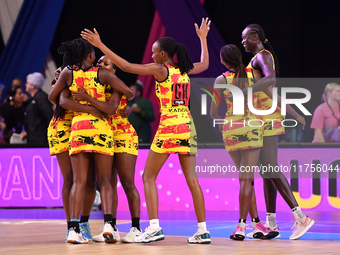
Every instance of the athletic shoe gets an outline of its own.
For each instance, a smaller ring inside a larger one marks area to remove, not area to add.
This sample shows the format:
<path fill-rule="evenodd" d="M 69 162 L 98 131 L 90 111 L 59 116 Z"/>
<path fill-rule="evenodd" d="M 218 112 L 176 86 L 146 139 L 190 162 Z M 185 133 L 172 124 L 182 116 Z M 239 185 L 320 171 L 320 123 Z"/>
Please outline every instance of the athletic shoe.
<path fill-rule="evenodd" d="M 118 230 L 115 231 L 111 225 L 112 224 L 106 223 L 104 225 L 103 232 L 102 234 L 105 239 L 105 242 L 108 243 L 114 243 L 119 241 L 119 235 Z"/>
<path fill-rule="evenodd" d="M 103 231 L 101 234 L 94 236 L 93 236 L 92 240 L 96 242 L 105 242 L 105 239 L 103 235 Z"/>
<path fill-rule="evenodd" d="M 187 239 L 188 243 L 191 244 L 210 244 L 211 242 L 210 236 L 210 232 L 209 231 L 205 231 L 205 232 L 200 234 L 197 232 L 191 237 Z"/>
<path fill-rule="evenodd" d="M 230 239 L 234 240 L 238 240 L 243 241 L 245 237 L 246 225 L 245 223 L 238 223 L 236 230 L 230 235 Z"/>
<path fill-rule="evenodd" d="M 272 227 L 270 227 L 268 222 L 266 222 L 264 226 L 264 227 L 269 229 L 272 230 L 273 230 L 279 233 L 278 235 L 273 238 L 276 239 L 277 239 L 281 237 L 281 236 L 279 232 L 278 226 L 276 224 L 275 227 L 270 228 Z M 249 233 L 246 236 L 251 239 L 255 238 L 254 235 L 254 231 Z M 264 238 L 267 239 L 271 239 L 269 238 Z"/>
<path fill-rule="evenodd" d="M 71 230 L 68 230 L 66 234 L 66 238 L 65 241 L 66 243 L 68 238 L 69 232 Z"/>
<path fill-rule="evenodd" d="M 126 243 L 133 243 L 135 242 L 135 238 L 143 234 L 142 233 L 142 232 L 135 227 L 132 227 L 129 232 L 126 236 L 121 238 L 121 242 Z"/>
<path fill-rule="evenodd" d="M 277 236 L 278 236 L 279 232 L 277 231 L 272 230 L 269 228 L 265 227 L 262 223 L 263 222 L 257 222 L 259 223 L 252 222 L 253 234 L 253 238 L 266 239 L 271 239 Z"/>
<path fill-rule="evenodd" d="M 165 238 L 161 227 L 159 227 L 154 230 L 152 230 L 150 226 L 146 228 L 144 233 L 141 235 L 135 238 L 135 243 L 148 243 L 150 242 L 164 240 Z"/>
<path fill-rule="evenodd" d="M 70 228 L 69 231 L 68 237 L 67 239 L 67 243 L 80 244 L 85 244 L 89 243 L 89 240 L 84 236 L 82 232 L 78 233 L 75 232 L 74 229 Z"/>
<path fill-rule="evenodd" d="M 80 230 L 86 238 L 90 240 L 91 242 L 92 240 L 92 236 L 90 232 L 90 226 L 89 222 L 82 222 L 84 223 L 80 223 L 79 226 Z"/>
<path fill-rule="evenodd" d="M 267 228 L 268 228 L 275 231 L 279 232 L 279 234 L 275 237 L 273 238 L 276 239 L 277 239 L 281 237 L 278 226 L 277 227 L 277 223 L 274 227 L 270 227 L 270 225 L 267 221 L 264 226 Z"/>
<path fill-rule="evenodd" d="M 296 220 L 292 228 L 293 232 L 291 236 L 288 238 L 291 240 L 295 240 L 299 238 L 303 235 L 312 227 L 315 222 L 315 221 L 311 219 L 307 216 L 304 222 L 301 222 L 300 219 Z"/>
<path fill-rule="evenodd" d="M 101 234 L 94 236 L 93 236 L 92 240 L 96 242 L 105 242 L 105 239 L 103 235 L 103 231 Z M 114 237 L 118 242 L 120 239 L 119 233 L 117 228 L 115 231 L 114 229 L 113 235 Z M 103 229 L 103 227 L 100 228 Z"/>

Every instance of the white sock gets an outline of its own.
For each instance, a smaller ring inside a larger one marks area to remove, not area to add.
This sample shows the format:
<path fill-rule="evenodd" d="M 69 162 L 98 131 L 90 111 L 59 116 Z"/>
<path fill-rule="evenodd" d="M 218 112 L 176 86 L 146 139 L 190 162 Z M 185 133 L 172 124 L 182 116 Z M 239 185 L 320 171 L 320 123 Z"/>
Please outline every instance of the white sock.
<path fill-rule="evenodd" d="M 276 213 L 266 213 L 266 221 L 269 225 L 270 228 L 272 228 L 276 227 L 277 223 L 276 222 Z"/>
<path fill-rule="evenodd" d="M 292 212 L 295 218 L 295 220 L 301 220 L 299 221 L 304 222 L 306 218 L 306 215 L 302 212 L 300 207 L 298 205 L 296 208 L 295 206 L 292 210 Z"/>
<path fill-rule="evenodd" d="M 153 230 L 159 228 L 159 219 L 152 219 L 149 221 L 150 223 L 151 230 L 152 228 Z"/>
<path fill-rule="evenodd" d="M 199 222 L 198 225 L 198 231 L 196 232 L 200 233 L 198 234 L 203 233 L 207 231 L 206 225 L 206 222 Z"/>

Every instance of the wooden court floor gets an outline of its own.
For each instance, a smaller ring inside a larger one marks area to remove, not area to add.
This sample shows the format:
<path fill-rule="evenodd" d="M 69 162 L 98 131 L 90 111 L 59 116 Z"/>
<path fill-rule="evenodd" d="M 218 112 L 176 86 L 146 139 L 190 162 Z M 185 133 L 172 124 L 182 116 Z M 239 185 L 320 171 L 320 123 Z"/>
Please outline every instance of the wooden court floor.
<path fill-rule="evenodd" d="M 174 236 L 166 236 L 164 241 L 157 242 L 146 244 L 127 244 L 119 243 L 113 244 L 99 243 L 95 243 L 80 245 L 69 244 L 65 243 L 65 238 L 66 228 L 64 220 L 0 220 L 0 254 L 114 254 L 163 255 L 171 254 L 186 255 L 190 254 L 201 255 L 230 254 L 258 254 L 262 255 L 283 254 L 297 254 L 301 255 L 322 254 L 340 254 L 340 244 L 336 241 L 314 241 L 298 240 L 294 241 L 282 240 L 251 240 L 247 239 L 241 242 L 231 240 L 228 238 L 212 238 L 212 243 L 209 245 L 197 245 L 187 244 L 186 237 Z M 103 224 L 102 220 L 90 220 L 92 236 L 100 233 L 100 228 Z M 128 221 L 118 221 L 117 223 L 123 223 Z M 125 234 L 121 232 L 121 237 Z"/>

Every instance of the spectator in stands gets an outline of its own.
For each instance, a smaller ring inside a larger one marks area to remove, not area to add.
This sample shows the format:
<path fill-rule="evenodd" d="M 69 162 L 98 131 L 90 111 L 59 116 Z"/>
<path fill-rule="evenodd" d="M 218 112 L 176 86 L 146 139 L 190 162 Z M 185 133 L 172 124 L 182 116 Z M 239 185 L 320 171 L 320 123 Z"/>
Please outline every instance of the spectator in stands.
<path fill-rule="evenodd" d="M 324 103 L 318 106 L 314 112 L 312 121 L 311 126 L 312 129 L 315 129 L 315 132 L 313 142 L 318 142 L 322 143 L 327 142 L 340 142 L 340 85 L 336 83 L 330 83 L 326 85 L 323 96 Z"/>
<path fill-rule="evenodd" d="M 3 132 L 2 136 L 6 143 L 9 143 L 12 136 L 21 144 L 24 138 L 25 137 L 21 136 L 23 131 L 24 111 L 25 113 L 24 104 L 24 98 L 22 90 L 19 86 L 12 86 L 7 90 L 7 95 L 6 102 L 2 105 L 0 109 L 0 113 L 6 126 Z"/>
<path fill-rule="evenodd" d="M 12 86 L 11 84 L 12 88 L 14 86 L 20 86 L 20 88 L 21 88 L 23 92 L 24 102 L 27 102 L 29 99 L 29 97 L 24 90 L 23 85 L 23 80 L 21 78 L 17 77 L 13 79 L 12 82 Z"/>
<path fill-rule="evenodd" d="M 44 83 L 44 76 L 40 73 L 36 72 L 30 74 L 27 76 L 26 87 L 27 92 L 32 96 L 26 108 L 25 117 L 25 127 L 27 134 L 28 144 L 44 145 L 48 146 L 47 137 L 47 128 L 51 119 L 53 115 L 52 105 L 48 99 L 48 95 L 43 91 L 41 89 Z"/>
<path fill-rule="evenodd" d="M 128 102 L 128 107 L 129 105 L 131 109 L 131 113 L 128 118 L 128 119 L 135 129 L 139 138 L 139 143 L 149 143 L 151 139 L 151 127 L 150 123 L 155 119 L 154 114 L 153 108 L 151 102 L 147 99 L 142 97 L 142 89 L 143 83 L 138 80 L 129 87 L 135 92 L 135 98 Z"/>

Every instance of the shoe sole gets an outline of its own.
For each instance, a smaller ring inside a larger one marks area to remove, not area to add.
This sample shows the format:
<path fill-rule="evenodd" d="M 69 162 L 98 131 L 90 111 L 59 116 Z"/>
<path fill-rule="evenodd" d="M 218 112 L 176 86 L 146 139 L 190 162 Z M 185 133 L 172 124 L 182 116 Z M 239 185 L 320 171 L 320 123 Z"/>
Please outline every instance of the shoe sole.
<path fill-rule="evenodd" d="M 247 238 L 254 239 L 254 236 L 252 235 L 254 235 L 252 231 L 250 234 L 249 232 L 246 236 Z M 275 237 L 272 239 L 277 239 L 281 237 L 280 233 Z"/>
<path fill-rule="evenodd" d="M 272 239 L 278 236 L 279 234 L 279 232 L 270 232 L 266 235 L 265 236 L 262 232 L 258 232 L 254 234 L 253 237 L 253 238 L 260 239 Z"/>
<path fill-rule="evenodd" d="M 165 239 L 164 235 L 159 235 L 161 236 L 157 236 L 155 239 L 155 237 L 151 239 L 147 240 L 149 241 L 145 241 L 137 242 L 135 240 L 135 243 L 148 243 L 158 241 L 164 240 Z"/>
<path fill-rule="evenodd" d="M 78 242 L 75 240 L 67 240 L 67 243 L 80 244 L 88 244 L 89 242 L 90 241 L 84 242 Z"/>
<path fill-rule="evenodd" d="M 105 238 L 104 240 L 97 240 L 93 239 L 94 242 L 105 242 Z"/>
<path fill-rule="evenodd" d="M 198 242 L 191 242 L 188 240 L 186 241 L 190 244 L 210 244 L 211 242 L 211 240 L 209 239 L 205 239 L 203 240 L 202 240 Z"/>
<path fill-rule="evenodd" d="M 234 236 L 235 235 L 230 235 L 230 239 L 238 241 L 243 241 L 245 237 L 245 236 L 237 234 Z"/>
<path fill-rule="evenodd" d="M 289 239 L 291 240 L 295 240 L 301 237 L 314 225 L 315 222 L 312 218 L 311 221 L 307 226 L 304 231 L 304 233 L 303 231 L 300 235 L 293 238 L 290 237 Z"/>
<path fill-rule="evenodd" d="M 120 241 L 120 242 L 125 243 L 134 243 L 134 240 L 121 238 Z"/>
<path fill-rule="evenodd" d="M 110 232 L 105 232 L 102 234 L 104 238 L 106 243 L 114 243 L 118 242 L 118 240 L 114 238 L 113 239 L 113 234 Z"/>

